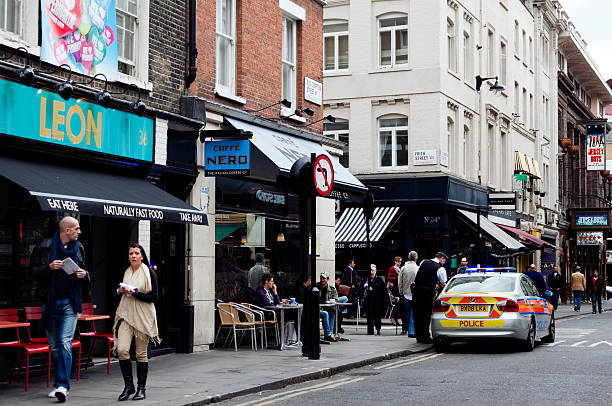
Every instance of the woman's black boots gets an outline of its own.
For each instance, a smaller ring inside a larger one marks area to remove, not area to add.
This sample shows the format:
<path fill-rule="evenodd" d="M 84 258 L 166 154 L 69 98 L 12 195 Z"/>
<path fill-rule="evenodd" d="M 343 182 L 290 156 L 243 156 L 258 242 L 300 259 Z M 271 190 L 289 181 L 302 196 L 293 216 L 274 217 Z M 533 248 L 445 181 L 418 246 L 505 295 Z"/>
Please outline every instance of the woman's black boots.
<path fill-rule="evenodd" d="M 148 362 L 137 362 L 137 378 L 138 382 L 137 387 L 137 391 L 132 400 L 142 400 L 146 398 L 146 394 L 145 392 L 148 370 Z"/>
<path fill-rule="evenodd" d="M 119 401 L 123 401 L 128 399 L 131 394 L 135 393 L 135 389 L 133 381 L 132 368 L 131 362 L 128 358 L 128 360 L 120 360 L 119 363 L 120 367 L 124 380 L 125 386 L 123 391 L 120 395 L 118 399 Z"/>

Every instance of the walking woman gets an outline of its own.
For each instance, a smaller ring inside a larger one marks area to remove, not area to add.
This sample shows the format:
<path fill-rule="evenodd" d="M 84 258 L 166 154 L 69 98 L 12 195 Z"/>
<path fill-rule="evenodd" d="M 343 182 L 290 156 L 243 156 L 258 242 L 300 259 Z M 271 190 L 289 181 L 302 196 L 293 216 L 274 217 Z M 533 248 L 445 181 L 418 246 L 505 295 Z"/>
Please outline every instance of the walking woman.
<path fill-rule="evenodd" d="M 374 335 L 374 327 L 376 327 L 377 333 L 379 336 L 381 333 L 381 319 L 385 309 L 385 301 L 388 296 L 385 284 L 381 277 L 377 276 L 377 272 L 376 265 L 371 264 L 370 274 L 364 284 L 364 296 L 367 318 L 367 335 Z"/>
<path fill-rule="evenodd" d="M 160 341 L 158 334 L 156 312 L 154 303 L 157 299 L 158 285 L 156 273 L 148 267 L 148 260 L 142 246 L 133 242 L 129 247 L 128 257 L 130 264 L 123 276 L 123 283 L 116 292 L 122 295 L 116 314 L 113 328 L 115 348 L 126 387 L 118 398 L 119 401 L 127 400 L 131 394 L 136 393 L 132 400 L 141 400 L 146 398 L 145 390 L 148 370 L 147 348 L 149 340 L 157 345 Z M 137 374 L 138 386 L 136 391 L 134 387 L 130 354 L 130 348 L 133 337 L 135 342 L 135 350 L 137 362 Z"/>

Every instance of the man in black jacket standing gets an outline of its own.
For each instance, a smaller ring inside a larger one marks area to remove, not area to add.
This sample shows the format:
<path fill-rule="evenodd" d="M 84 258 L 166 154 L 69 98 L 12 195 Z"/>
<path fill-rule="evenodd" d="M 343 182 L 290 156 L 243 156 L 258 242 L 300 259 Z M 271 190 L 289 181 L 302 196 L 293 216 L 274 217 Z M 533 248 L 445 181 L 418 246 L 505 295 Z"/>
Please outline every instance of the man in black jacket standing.
<path fill-rule="evenodd" d="M 553 294 L 552 300 L 553 308 L 556 310 L 558 306 L 558 302 L 561 288 L 563 283 L 562 277 L 556 264 L 553 268 L 553 272 L 548 278 L 548 285 Z"/>
<path fill-rule="evenodd" d="M 70 388 L 69 380 L 72 363 L 72 343 L 77 323 L 78 313 L 82 313 L 82 289 L 89 281 L 89 274 L 85 269 L 84 249 L 78 240 L 81 231 L 78 221 L 71 217 L 64 217 L 59 224 L 59 228 L 52 238 L 44 240 L 33 249 L 29 266 L 40 282 L 48 287 L 47 302 L 44 312 L 44 319 L 48 342 L 53 355 L 55 378 L 54 388 L 48 396 L 57 398 L 59 402 L 65 402 Z"/>
<path fill-rule="evenodd" d="M 430 333 L 430 327 L 435 290 L 438 284 L 443 285 L 446 281 L 446 273 L 444 265 L 448 257 L 446 253 L 442 252 L 438 252 L 433 259 L 426 259 L 420 265 L 414 282 L 415 286 L 413 293 L 413 300 L 412 304 L 416 339 L 418 343 L 432 343 L 432 339 Z"/>

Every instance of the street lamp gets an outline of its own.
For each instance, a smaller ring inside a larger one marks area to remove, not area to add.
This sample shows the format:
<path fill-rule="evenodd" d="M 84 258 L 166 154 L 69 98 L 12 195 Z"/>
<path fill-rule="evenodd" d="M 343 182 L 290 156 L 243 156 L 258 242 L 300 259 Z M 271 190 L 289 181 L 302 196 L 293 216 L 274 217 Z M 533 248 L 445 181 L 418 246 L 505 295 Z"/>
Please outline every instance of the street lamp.
<path fill-rule="evenodd" d="M 498 80 L 498 76 L 492 77 L 487 77 L 483 78 L 479 75 L 477 75 L 475 79 L 476 79 L 476 91 L 480 91 L 482 84 L 485 80 L 488 80 L 495 79 L 495 83 L 491 86 L 490 85 L 489 90 L 494 91 L 501 91 L 505 89 L 504 86 L 501 85 Z"/>

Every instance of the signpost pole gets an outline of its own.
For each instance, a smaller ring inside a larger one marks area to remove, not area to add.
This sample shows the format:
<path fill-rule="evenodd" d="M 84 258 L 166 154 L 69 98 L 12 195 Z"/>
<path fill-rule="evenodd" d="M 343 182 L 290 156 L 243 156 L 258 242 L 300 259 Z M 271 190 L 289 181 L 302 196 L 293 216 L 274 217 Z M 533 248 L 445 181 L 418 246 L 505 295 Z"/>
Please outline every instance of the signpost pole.
<path fill-rule="evenodd" d="M 320 347 L 318 322 L 320 309 L 319 306 L 320 293 L 316 285 L 316 242 L 316 194 L 314 187 L 309 189 L 310 213 L 309 219 L 310 221 L 310 268 L 311 282 L 310 313 L 311 320 L 310 341 L 310 350 L 308 356 L 309 359 L 319 360 L 320 356 Z M 315 163 L 316 155 L 311 152 L 311 167 L 314 173 L 316 173 Z"/>

